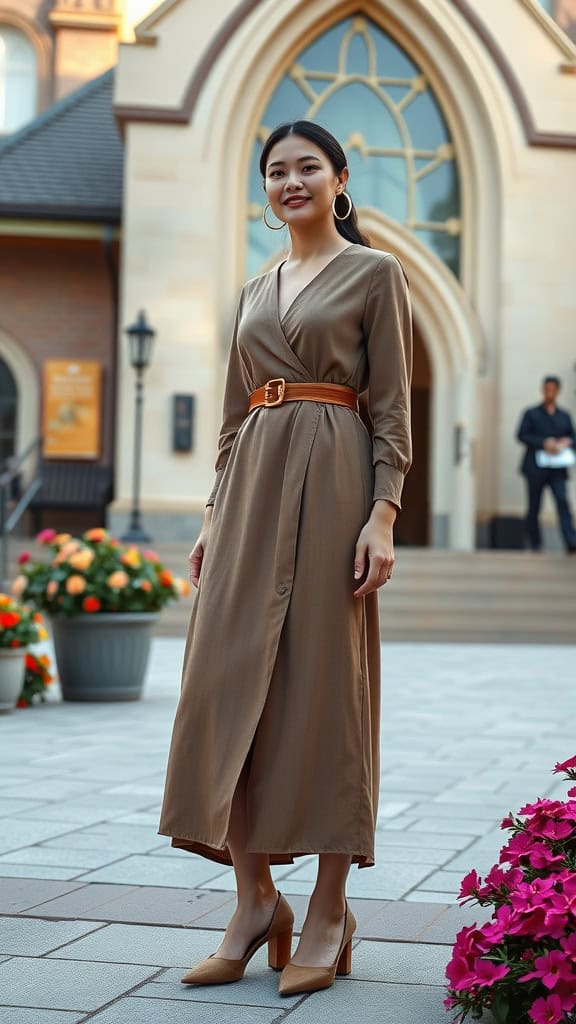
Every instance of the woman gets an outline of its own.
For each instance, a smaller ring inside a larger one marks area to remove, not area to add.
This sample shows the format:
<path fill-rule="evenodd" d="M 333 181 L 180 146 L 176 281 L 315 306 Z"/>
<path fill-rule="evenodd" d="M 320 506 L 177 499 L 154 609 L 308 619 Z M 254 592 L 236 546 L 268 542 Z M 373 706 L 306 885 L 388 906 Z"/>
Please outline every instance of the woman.
<path fill-rule="evenodd" d="M 245 283 L 240 294 L 229 359 L 214 484 L 200 535 L 190 555 L 191 578 L 198 590 L 187 636 L 180 701 L 174 724 L 159 832 L 172 837 L 172 845 L 234 867 L 238 892 L 237 907 L 218 950 L 182 978 L 188 984 L 239 981 L 253 952 L 268 941 L 270 966 L 283 969 L 279 990 L 284 994 L 328 987 L 337 973 L 350 973 L 351 940 L 356 924 L 346 902 L 345 885 L 351 863 L 372 867 L 379 787 L 380 655 L 377 590 L 390 579 L 394 562 L 393 527 L 411 457 L 409 402 L 412 359 L 411 311 L 405 274 L 395 256 L 371 248 L 359 231 L 355 211 L 345 188 L 349 174 L 343 149 L 329 132 L 310 121 L 298 121 L 277 126 L 264 145 L 259 166 L 269 209 L 290 232 L 291 254 L 276 268 Z M 269 864 L 287 864 L 311 852 L 319 855 L 318 877 L 295 955 L 290 959 L 293 912 L 272 881 Z M 357 394 L 365 391 L 368 427 L 357 409 Z"/>

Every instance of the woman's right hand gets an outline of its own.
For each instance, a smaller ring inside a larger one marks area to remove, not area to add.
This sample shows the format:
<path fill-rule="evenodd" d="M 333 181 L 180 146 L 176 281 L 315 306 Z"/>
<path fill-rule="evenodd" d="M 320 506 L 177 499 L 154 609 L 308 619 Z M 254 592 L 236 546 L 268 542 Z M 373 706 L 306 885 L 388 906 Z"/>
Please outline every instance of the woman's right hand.
<path fill-rule="evenodd" d="M 192 583 L 196 588 L 198 588 L 203 559 L 209 534 L 212 515 L 212 506 L 207 506 L 205 510 L 205 516 L 203 525 L 199 536 L 192 550 L 189 555 L 189 565 L 190 579 Z"/>

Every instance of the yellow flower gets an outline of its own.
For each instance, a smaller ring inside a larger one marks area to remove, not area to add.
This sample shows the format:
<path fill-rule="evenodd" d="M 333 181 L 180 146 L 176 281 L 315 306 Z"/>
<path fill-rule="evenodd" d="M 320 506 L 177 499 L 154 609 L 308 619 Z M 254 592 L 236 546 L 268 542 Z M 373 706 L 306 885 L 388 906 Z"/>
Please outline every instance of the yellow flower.
<path fill-rule="evenodd" d="M 48 639 L 48 634 L 47 630 L 43 627 L 39 627 L 38 635 L 40 640 L 43 640 Z"/>
<path fill-rule="evenodd" d="M 51 598 L 55 596 L 58 591 L 58 582 L 52 580 L 47 583 L 46 592 L 47 596 Z"/>
<path fill-rule="evenodd" d="M 121 570 L 118 570 L 110 575 L 107 579 L 108 586 L 114 589 L 120 589 L 126 586 L 129 582 L 129 578 L 127 574 Z"/>
<path fill-rule="evenodd" d="M 20 597 L 26 589 L 28 582 L 27 578 L 22 575 L 18 575 L 14 580 L 11 588 L 13 593 L 16 597 Z"/>
<path fill-rule="evenodd" d="M 94 552 L 90 549 L 86 548 L 71 555 L 69 562 L 73 568 L 81 571 L 85 571 L 89 568 L 93 561 L 95 556 Z"/>
<path fill-rule="evenodd" d="M 62 533 L 56 535 L 53 542 L 59 546 L 61 546 L 71 539 L 71 535 L 68 533 Z"/>
<path fill-rule="evenodd" d="M 69 594 L 74 595 L 82 593 L 86 588 L 86 581 L 82 576 L 76 575 L 71 575 L 66 581 L 66 589 Z"/>
<path fill-rule="evenodd" d="M 131 568 L 138 569 L 141 564 L 141 557 L 137 547 L 131 547 L 121 556 L 120 561 L 124 564 L 130 566 Z"/>

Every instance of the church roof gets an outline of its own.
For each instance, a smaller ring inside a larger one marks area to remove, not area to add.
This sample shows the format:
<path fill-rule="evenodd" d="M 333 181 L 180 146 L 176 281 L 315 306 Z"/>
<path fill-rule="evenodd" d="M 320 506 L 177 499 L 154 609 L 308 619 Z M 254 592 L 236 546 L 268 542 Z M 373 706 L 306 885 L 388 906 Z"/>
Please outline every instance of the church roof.
<path fill-rule="evenodd" d="M 0 142 L 0 217 L 32 217 L 42 219 L 89 220 L 119 222 L 121 218 L 123 169 L 123 147 L 113 113 L 113 68 L 85 84 L 53 105 L 22 128 Z"/>

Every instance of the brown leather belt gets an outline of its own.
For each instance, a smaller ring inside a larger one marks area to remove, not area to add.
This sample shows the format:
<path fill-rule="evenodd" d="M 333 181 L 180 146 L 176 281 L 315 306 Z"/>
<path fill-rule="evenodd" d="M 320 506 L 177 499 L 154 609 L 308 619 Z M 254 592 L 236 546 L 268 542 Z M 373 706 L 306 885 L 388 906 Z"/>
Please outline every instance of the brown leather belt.
<path fill-rule="evenodd" d="M 317 382 L 311 383 L 294 383 L 286 382 L 284 378 L 279 377 L 270 380 L 264 385 L 252 392 L 249 399 L 249 412 L 257 406 L 274 407 L 282 404 L 287 401 L 295 401 L 306 400 L 318 402 L 326 402 L 349 407 L 358 411 L 358 395 L 354 388 L 344 385 Z"/>

